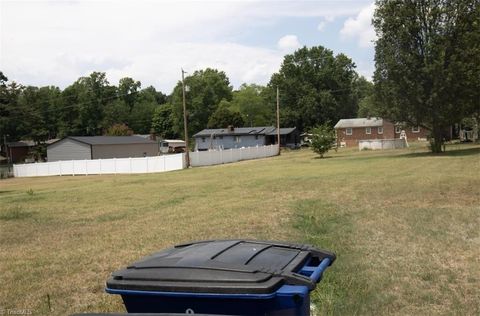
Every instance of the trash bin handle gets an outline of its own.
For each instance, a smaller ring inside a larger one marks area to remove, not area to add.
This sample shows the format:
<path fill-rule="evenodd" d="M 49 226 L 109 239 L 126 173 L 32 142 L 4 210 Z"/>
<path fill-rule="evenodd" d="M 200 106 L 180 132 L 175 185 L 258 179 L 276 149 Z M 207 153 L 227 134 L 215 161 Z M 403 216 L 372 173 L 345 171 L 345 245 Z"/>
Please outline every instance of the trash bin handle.
<path fill-rule="evenodd" d="M 321 278 L 323 273 L 330 264 L 331 263 L 331 259 L 329 258 L 324 258 L 319 265 L 318 265 L 310 276 L 310 278 L 313 282 L 318 283 Z"/>

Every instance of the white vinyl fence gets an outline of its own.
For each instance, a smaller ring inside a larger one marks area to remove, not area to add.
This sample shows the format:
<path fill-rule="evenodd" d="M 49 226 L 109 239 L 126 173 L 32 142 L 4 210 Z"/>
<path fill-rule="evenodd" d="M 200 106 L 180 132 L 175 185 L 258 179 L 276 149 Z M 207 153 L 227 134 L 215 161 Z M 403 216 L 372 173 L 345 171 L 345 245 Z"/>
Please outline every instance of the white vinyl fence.
<path fill-rule="evenodd" d="M 192 166 L 204 166 L 228 163 L 246 160 L 269 157 L 277 155 L 279 150 L 278 145 L 271 145 L 267 146 L 247 147 L 241 148 L 224 150 L 204 151 L 190 152 L 190 161 Z"/>
<path fill-rule="evenodd" d="M 176 154 L 172 155 L 168 155 L 152 157 L 130 158 L 99 159 L 89 160 L 80 160 L 62 161 L 27 164 L 19 164 L 13 166 L 14 176 L 19 177 L 49 176 L 60 175 L 79 175 L 102 174 L 119 174 L 142 173 L 152 173 L 169 171 L 183 169 L 184 165 L 184 154 Z"/>
<path fill-rule="evenodd" d="M 359 143 L 359 150 L 370 149 L 374 150 L 383 149 L 392 149 L 403 148 L 407 147 L 405 139 L 373 139 L 371 140 L 360 140 Z"/>
<path fill-rule="evenodd" d="M 96 159 L 92 160 L 78 160 L 62 161 L 13 165 L 13 171 L 14 177 L 27 177 L 65 175 L 121 174 L 142 173 L 153 173 L 184 169 L 184 154 L 175 154 L 152 157 L 131 158 Z M 190 152 L 191 166 L 204 166 L 228 163 L 245 160 L 269 157 L 274 156 L 278 154 L 278 145 L 272 145 L 268 146 L 262 146 L 213 151 Z"/>

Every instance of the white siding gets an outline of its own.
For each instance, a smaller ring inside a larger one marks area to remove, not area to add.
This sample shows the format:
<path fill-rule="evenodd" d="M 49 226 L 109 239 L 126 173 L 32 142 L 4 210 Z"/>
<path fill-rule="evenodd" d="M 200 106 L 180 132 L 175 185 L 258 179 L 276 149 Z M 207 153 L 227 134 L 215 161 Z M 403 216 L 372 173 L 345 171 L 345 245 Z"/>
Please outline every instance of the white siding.
<path fill-rule="evenodd" d="M 47 158 L 49 162 L 64 160 L 78 160 L 91 159 L 91 150 L 90 145 L 81 143 L 68 138 L 66 138 L 55 143 L 47 147 Z"/>
<path fill-rule="evenodd" d="M 221 148 L 226 149 L 261 146 L 265 145 L 265 135 L 237 135 L 239 136 L 224 135 L 220 138 L 221 135 L 217 135 L 215 139 L 211 141 L 210 137 L 196 137 L 195 138 L 197 150 L 203 150 L 212 149 L 209 147 L 213 147 L 213 149 L 217 149 Z M 236 142 L 236 137 L 239 137 L 239 142 Z M 205 141 L 201 140 L 204 138 Z"/>

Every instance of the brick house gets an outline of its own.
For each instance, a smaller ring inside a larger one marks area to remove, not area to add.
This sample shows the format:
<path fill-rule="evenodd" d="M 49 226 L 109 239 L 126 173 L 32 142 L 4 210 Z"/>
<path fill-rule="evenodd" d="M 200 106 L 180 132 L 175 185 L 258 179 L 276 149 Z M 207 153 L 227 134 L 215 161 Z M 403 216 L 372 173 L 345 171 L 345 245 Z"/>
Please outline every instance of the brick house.
<path fill-rule="evenodd" d="M 404 124 L 395 124 L 381 118 L 358 118 L 354 119 L 341 119 L 334 127 L 336 132 L 337 142 L 340 146 L 353 147 L 357 147 L 360 140 L 383 139 L 395 139 L 400 137 L 402 130 L 404 130 L 408 141 L 423 140 L 427 138 L 427 132 L 424 128 L 418 127 L 409 127 Z"/>
<path fill-rule="evenodd" d="M 404 123 L 396 123 L 395 126 L 395 138 L 400 138 L 400 133 L 401 135 L 402 130 L 404 130 L 408 141 L 425 141 L 429 138 L 429 134 L 428 130 L 422 127 L 418 126 L 410 126 Z"/>

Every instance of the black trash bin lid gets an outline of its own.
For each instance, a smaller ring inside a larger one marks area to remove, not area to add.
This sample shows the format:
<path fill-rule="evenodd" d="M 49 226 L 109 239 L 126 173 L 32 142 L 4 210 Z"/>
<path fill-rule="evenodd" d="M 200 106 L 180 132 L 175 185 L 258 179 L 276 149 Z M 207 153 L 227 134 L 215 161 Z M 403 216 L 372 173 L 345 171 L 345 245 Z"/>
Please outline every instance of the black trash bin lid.
<path fill-rule="evenodd" d="M 215 240 L 195 242 L 180 245 L 154 254 L 130 265 L 125 269 L 114 272 L 107 282 L 107 289 L 149 291 L 233 294 L 265 294 L 272 293 L 285 284 L 306 286 L 312 291 L 317 283 L 306 276 L 296 273 L 308 262 L 319 262 L 328 257 L 332 263 L 335 259 L 335 254 L 306 245 L 284 243 L 264 241 L 240 240 Z"/>

